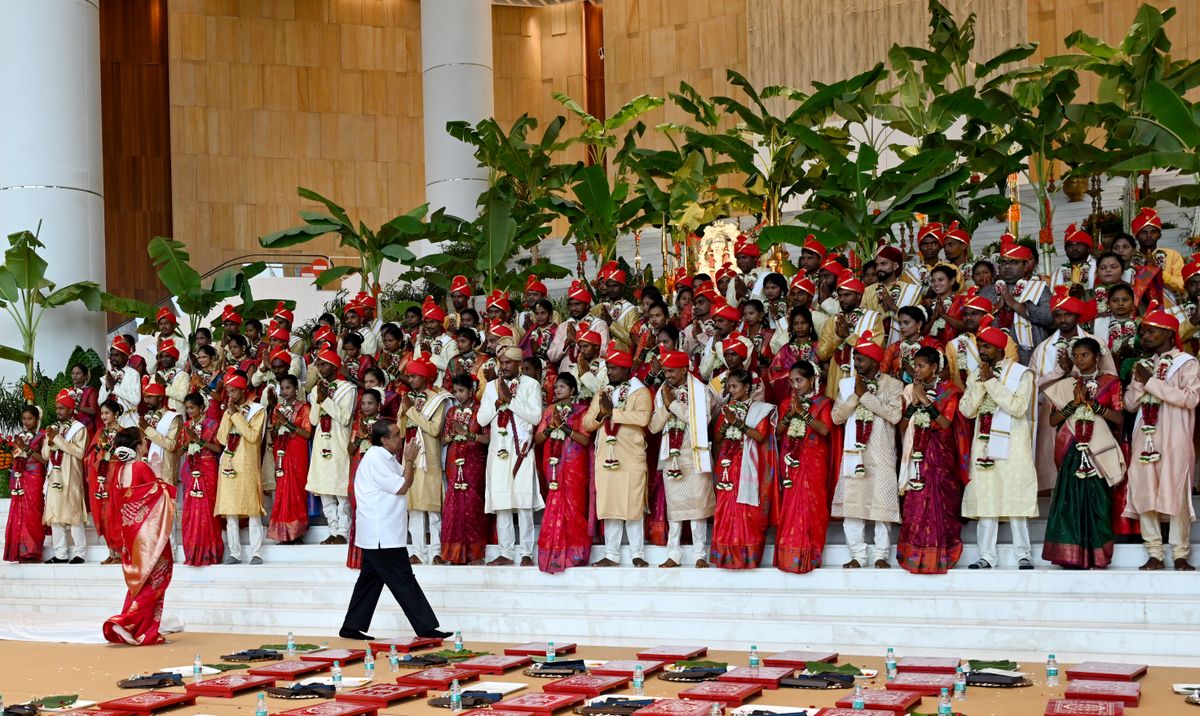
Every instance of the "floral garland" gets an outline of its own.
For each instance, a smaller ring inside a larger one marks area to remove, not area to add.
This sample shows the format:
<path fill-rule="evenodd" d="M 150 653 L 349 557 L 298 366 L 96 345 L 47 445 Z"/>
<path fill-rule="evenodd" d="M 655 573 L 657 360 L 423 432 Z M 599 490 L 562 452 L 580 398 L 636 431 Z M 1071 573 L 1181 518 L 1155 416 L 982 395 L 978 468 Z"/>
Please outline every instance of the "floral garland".
<path fill-rule="evenodd" d="M 908 489 L 914 491 L 920 491 L 924 489 L 925 485 L 921 469 L 932 434 L 932 429 L 934 418 L 938 413 L 935 403 L 937 396 L 936 388 L 929 388 L 924 392 L 931 402 L 929 406 L 916 408 L 910 418 L 910 423 L 913 427 L 913 446 L 910 457 L 914 467 L 913 478 L 909 481 Z"/>
<path fill-rule="evenodd" d="M 474 436 L 470 432 L 471 406 L 456 406 L 451 408 L 447 416 L 447 421 L 452 426 L 451 443 L 466 443 L 474 440 Z M 465 491 L 470 489 L 470 484 L 466 481 L 464 468 L 466 461 L 466 457 L 457 457 L 452 461 L 453 469 L 449 478 L 453 489 L 459 491 Z"/>
<path fill-rule="evenodd" d="M 534 327 L 530 333 L 530 339 L 532 351 L 535 356 L 545 360 L 552 335 L 552 330 L 548 327 Z"/>
<path fill-rule="evenodd" d="M 570 402 L 559 402 L 552 406 L 552 410 L 557 414 L 561 422 L 559 427 L 547 428 L 547 436 L 552 444 L 549 449 L 553 454 L 548 459 L 551 474 L 547 476 L 547 488 L 553 492 L 559 489 L 559 466 L 564 446 L 570 430 L 566 425 L 572 410 Z"/>
<path fill-rule="evenodd" d="M 945 317 L 949 312 L 953 304 L 954 298 L 953 294 L 948 296 L 936 298 L 934 304 L 941 304 L 941 312 L 931 325 L 929 332 L 930 335 L 939 336 L 944 332 L 948 325 Z"/>
<path fill-rule="evenodd" d="M 1139 461 L 1147 464 L 1156 463 L 1161 460 L 1161 453 L 1156 449 L 1153 438 L 1156 433 L 1160 416 L 1162 401 L 1146 391 L 1141 399 L 1142 423 L 1141 430 L 1146 437 L 1146 442 L 1143 449 L 1139 455 Z M 1148 361 L 1142 362 L 1145 367 L 1153 371 L 1153 376 L 1160 380 L 1165 380 L 1172 360 L 1169 356 L 1163 356 L 1158 359 L 1156 366 Z"/>
<path fill-rule="evenodd" d="M 1059 283 L 1062 285 L 1070 285 L 1074 283 L 1079 283 L 1086 287 L 1088 284 L 1091 266 L 1087 261 L 1079 265 L 1080 273 L 1080 281 L 1074 282 L 1070 279 L 1073 271 L 1073 266 L 1069 263 L 1063 266 L 1059 271 Z"/>
<path fill-rule="evenodd" d="M 113 442 L 118 431 L 118 427 L 107 427 L 100 432 L 97 438 L 97 443 L 101 463 L 109 463 L 113 458 Z M 97 500 L 104 500 L 110 497 L 107 487 L 108 476 L 106 467 L 102 466 L 97 471 L 97 491 L 93 494 Z"/>
<path fill-rule="evenodd" d="M 734 440 L 741 441 L 745 434 L 739 425 L 744 423 L 748 414 L 749 402 L 730 402 L 728 406 L 737 418 L 736 422 L 726 422 L 722 428 L 722 436 L 724 440 Z M 723 458 L 721 462 L 722 471 L 714 487 L 719 491 L 731 491 L 735 488 L 729 472 L 733 461 L 729 458 Z"/>
<path fill-rule="evenodd" d="M 512 422 L 513 415 L 508 403 L 504 403 L 501 407 L 498 413 L 496 421 L 498 436 L 503 438 L 509 436 L 509 426 Z M 505 380 L 510 395 L 515 396 L 519 386 L 519 378 L 512 379 L 500 379 Z M 499 448 L 496 454 L 497 458 L 502 459 L 508 458 L 510 454 L 506 448 Z"/>
<path fill-rule="evenodd" d="M 865 449 L 873 432 L 875 415 L 872 411 L 862 404 L 861 401 L 856 405 L 854 413 L 856 421 L 855 449 L 861 451 Z M 865 467 L 861 460 L 855 468 L 855 477 L 865 477 Z M 874 394 L 878 388 L 875 380 L 866 381 L 868 393 Z"/>
<path fill-rule="evenodd" d="M 183 435 L 187 441 L 185 451 L 189 461 L 195 459 L 203 450 L 205 443 L 202 436 L 202 425 L 195 420 L 189 419 L 183 425 Z M 190 473 L 194 481 L 188 495 L 194 498 L 203 498 L 205 495 L 201 481 L 202 472 L 194 466 Z"/>
<path fill-rule="evenodd" d="M 1110 315 L 1110 311 L 1108 303 L 1109 299 L 1109 287 L 1102 285 L 1097 285 L 1094 290 L 1094 299 L 1096 303 L 1098 317 L 1105 317 Z"/>
<path fill-rule="evenodd" d="M 328 444 L 332 437 L 332 417 L 323 411 L 322 412 L 318 421 L 320 431 L 320 436 L 325 443 L 321 449 L 320 455 L 322 459 L 332 459 L 333 455 L 332 447 Z M 321 381 L 329 395 L 333 395 L 337 388 L 336 381 L 332 383 Z"/>
<path fill-rule="evenodd" d="M 1081 454 L 1081 463 L 1075 474 L 1076 478 L 1083 479 L 1095 477 L 1099 474 L 1090 455 L 1090 442 L 1095 432 L 1095 422 L 1098 416 L 1093 407 L 1093 403 L 1098 390 L 1097 372 L 1089 376 L 1080 376 L 1076 379 L 1083 385 L 1087 402 L 1075 408 L 1072 414 L 1076 421 L 1075 428 L 1076 448 Z"/>
<path fill-rule="evenodd" d="M 616 456 L 617 433 L 620 428 L 614 428 L 611 415 L 605 419 L 603 425 L 606 445 L 608 445 L 608 457 L 602 462 L 602 468 L 610 470 L 617 470 L 622 465 Z M 614 412 L 622 408 L 631 392 L 631 385 L 628 381 L 618 386 L 609 385 L 604 389 L 611 397 Z"/>
<path fill-rule="evenodd" d="M 986 446 L 990 440 L 990 436 L 994 416 L 998 406 L 990 395 L 985 395 L 981 403 L 977 421 L 978 429 L 977 439 Z M 986 470 L 994 468 L 995 460 L 985 453 L 976 458 L 975 463 L 978 468 Z"/>
<path fill-rule="evenodd" d="M 785 416 L 787 437 L 796 440 L 804 440 L 809 433 L 809 425 L 813 419 L 811 413 L 811 399 L 807 395 L 801 402 L 798 411 L 794 411 Z M 792 470 L 800 466 L 801 462 L 799 458 L 788 452 L 782 455 L 786 469 L 781 483 L 783 488 L 788 489 L 793 487 Z"/>
<path fill-rule="evenodd" d="M 235 476 L 235 471 L 233 467 L 233 461 L 236 457 L 241 442 L 242 436 L 236 427 L 231 424 L 231 427 L 227 437 L 226 450 L 225 454 L 229 459 L 227 466 L 223 468 L 222 473 L 224 477 L 231 478 Z M 247 413 L 248 405 L 239 409 L 239 412 Z"/>
<path fill-rule="evenodd" d="M 683 439 L 689 426 L 685 421 L 681 420 L 672 413 L 667 422 L 666 428 L 668 443 L 668 463 L 664 470 L 664 478 L 670 480 L 682 480 L 683 474 L 680 462 L 682 451 Z M 687 406 L 689 398 L 687 385 L 675 389 L 675 400 Z"/>
<path fill-rule="evenodd" d="M 25 447 L 21 448 L 14 447 L 12 454 L 14 458 L 27 458 L 32 449 L 35 435 L 32 431 L 22 431 L 17 436 Z M 21 484 L 23 475 L 23 471 L 18 469 L 13 465 L 11 474 L 12 482 L 10 486 L 10 495 L 15 496 L 22 496 L 26 494 Z"/>
<path fill-rule="evenodd" d="M 61 491 L 65 488 L 61 478 L 61 468 L 64 451 L 56 447 L 52 447 L 50 459 L 50 473 L 56 477 L 51 480 L 49 487 L 55 490 Z M 64 421 L 55 423 L 56 435 L 65 436 L 70 427 L 70 423 Z"/>
<path fill-rule="evenodd" d="M 1109 335 L 1109 347 L 1110 353 L 1115 355 L 1133 348 L 1137 333 L 1137 322 L 1131 318 L 1122 319 L 1110 318 Z"/>

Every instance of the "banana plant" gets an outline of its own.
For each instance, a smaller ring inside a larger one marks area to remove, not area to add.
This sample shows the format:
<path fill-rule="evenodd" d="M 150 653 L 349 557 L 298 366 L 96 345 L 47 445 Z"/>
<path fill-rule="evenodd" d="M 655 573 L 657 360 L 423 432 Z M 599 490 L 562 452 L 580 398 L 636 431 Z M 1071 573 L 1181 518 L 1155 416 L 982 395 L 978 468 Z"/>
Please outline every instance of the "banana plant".
<path fill-rule="evenodd" d="M 571 188 L 573 197 L 553 195 L 546 204 L 567 221 L 568 227 L 563 243 L 573 240 L 588 249 L 601 265 L 615 257 L 618 238 L 647 225 L 662 215 L 654 211 L 644 194 L 637 189 L 633 182 L 620 178 L 611 178 L 603 165 L 595 164 L 580 169 Z"/>
<path fill-rule="evenodd" d="M 98 283 L 86 281 L 59 287 L 45 276 L 49 265 L 37 252 L 45 247 L 39 239 L 40 224 L 36 233 L 25 230 L 8 235 L 9 247 L 4 254 L 4 264 L 0 268 L 0 307 L 9 315 L 16 327 L 21 339 L 20 347 L 0 345 L 0 359 L 23 364 L 27 383 L 32 386 L 35 381 L 34 352 L 38 328 L 43 317 L 48 310 L 81 301 L 91 312 L 101 309 L 101 291 Z"/>
<path fill-rule="evenodd" d="M 416 256 L 407 247 L 417 239 L 430 238 L 425 220 L 428 213 L 428 205 L 422 205 L 385 223 L 377 230 L 372 230 L 360 221 L 356 225 L 348 216 L 344 208 L 310 189 L 299 187 L 296 193 L 302 198 L 322 204 L 328 213 L 304 210 L 299 213 L 303 224 L 271 233 L 260 238 L 259 244 L 266 249 L 284 249 L 311 241 L 328 234 L 337 234 L 341 247 L 355 252 L 359 258 L 359 266 L 344 265 L 334 267 L 322 272 L 313 283 L 321 288 L 348 276 L 358 276 L 363 290 L 378 292 L 383 264 L 388 261 L 411 262 Z M 438 210 L 433 216 L 440 216 L 445 212 Z"/>
<path fill-rule="evenodd" d="M 1152 81 L 1146 85 L 1143 101 L 1145 116 L 1127 118 L 1131 134 L 1141 138 L 1142 150 L 1122 160 L 1113 167 L 1114 171 L 1133 172 L 1160 169 L 1176 170 L 1191 177 L 1192 183 L 1167 188 L 1154 192 L 1154 198 L 1173 202 L 1182 206 L 1200 206 L 1200 103 L 1189 102 L 1174 89 L 1162 82 Z"/>

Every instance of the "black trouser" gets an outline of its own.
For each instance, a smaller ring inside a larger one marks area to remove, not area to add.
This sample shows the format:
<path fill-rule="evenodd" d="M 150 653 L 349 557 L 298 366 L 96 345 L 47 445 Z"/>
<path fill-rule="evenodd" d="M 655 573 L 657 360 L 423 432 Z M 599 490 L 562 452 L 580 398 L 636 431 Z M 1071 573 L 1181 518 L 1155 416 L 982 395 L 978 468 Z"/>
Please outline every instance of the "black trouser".
<path fill-rule="evenodd" d="M 382 589 L 385 584 L 396 599 L 417 635 L 424 635 L 437 629 L 439 622 L 415 577 L 407 548 L 363 549 L 360 573 L 353 592 L 342 628 L 366 633 L 369 629 Z"/>

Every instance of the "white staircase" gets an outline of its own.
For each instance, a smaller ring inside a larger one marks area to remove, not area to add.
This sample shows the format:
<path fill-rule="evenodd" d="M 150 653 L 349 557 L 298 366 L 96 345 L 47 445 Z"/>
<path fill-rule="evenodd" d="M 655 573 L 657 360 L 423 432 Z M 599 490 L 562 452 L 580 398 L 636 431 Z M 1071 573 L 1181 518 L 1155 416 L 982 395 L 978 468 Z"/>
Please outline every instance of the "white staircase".
<path fill-rule="evenodd" d="M 716 648 L 742 648 L 753 642 L 763 649 L 821 647 L 869 655 L 890 644 L 906 654 L 957 655 L 962 652 L 1038 660 L 1051 650 L 1069 662 L 1086 658 L 1136 658 L 1152 664 L 1193 664 L 1200 649 L 1200 577 L 1195 573 L 1137 572 L 1145 554 L 1140 545 L 1117 545 L 1114 567 L 1104 571 L 1064 571 L 1040 562 L 1035 571 L 1017 571 L 1011 551 L 1001 550 L 1002 568 L 985 571 L 966 570 L 965 565 L 976 558 L 972 525 L 963 530 L 968 543 L 960 567 L 943 576 L 912 575 L 901 569 L 840 569 L 848 554 L 835 524 L 825 554 L 826 567 L 806 575 L 785 574 L 769 567 L 748 571 L 679 569 L 577 568 L 558 575 L 543 574 L 535 568 L 417 567 L 417 575 L 442 624 L 479 640 L 520 641 L 541 637 L 586 644 L 645 645 L 662 642 L 700 642 Z M 167 600 L 167 614 L 183 619 L 189 630 L 265 634 L 336 634 L 357 573 L 344 567 L 345 546 L 266 546 L 263 566 L 176 567 Z M 0 614 L 31 614 L 40 619 L 104 619 L 120 607 L 125 591 L 119 567 L 97 565 L 105 550 L 91 547 L 86 565 L 0 564 Z M 408 633 L 408 626 L 391 596 L 384 593 L 372 632 L 377 636 Z M 1035 556 L 1039 553 L 1044 520 L 1032 523 Z M 663 548 L 647 548 L 651 565 L 666 559 Z M 307 538 L 319 541 L 325 530 L 315 526 Z M 0 520 L 6 518 L 7 501 L 0 501 Z"/>

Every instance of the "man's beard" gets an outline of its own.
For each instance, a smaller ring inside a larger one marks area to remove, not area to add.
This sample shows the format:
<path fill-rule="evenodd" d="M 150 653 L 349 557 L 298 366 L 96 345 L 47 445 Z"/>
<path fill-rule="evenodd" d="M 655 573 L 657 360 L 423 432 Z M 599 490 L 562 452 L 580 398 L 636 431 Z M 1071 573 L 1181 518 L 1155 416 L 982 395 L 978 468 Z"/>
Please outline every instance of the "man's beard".
<path fill-rule="evenodd" d="M 881 270 L 878 270 L 875 272 L 878 283 L 888 283 L 893 277 L 895 273 L 894 271 L 890 272 L 885 272 Z"/>

